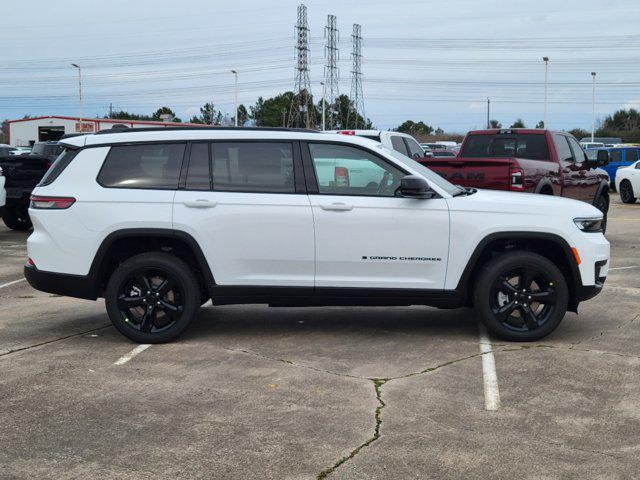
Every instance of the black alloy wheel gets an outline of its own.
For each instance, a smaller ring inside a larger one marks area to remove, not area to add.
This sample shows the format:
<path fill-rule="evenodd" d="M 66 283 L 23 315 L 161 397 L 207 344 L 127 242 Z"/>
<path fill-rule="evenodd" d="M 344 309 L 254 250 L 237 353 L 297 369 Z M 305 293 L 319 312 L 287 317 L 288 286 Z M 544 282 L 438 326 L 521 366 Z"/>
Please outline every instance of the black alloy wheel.
<path fill-rule="evenodd" d="M 635 203 L 636 200 L 632 185 L 628 180 L 623 180 L 620 185 L 620 197 L 622 202 L 628 204 Z"/>

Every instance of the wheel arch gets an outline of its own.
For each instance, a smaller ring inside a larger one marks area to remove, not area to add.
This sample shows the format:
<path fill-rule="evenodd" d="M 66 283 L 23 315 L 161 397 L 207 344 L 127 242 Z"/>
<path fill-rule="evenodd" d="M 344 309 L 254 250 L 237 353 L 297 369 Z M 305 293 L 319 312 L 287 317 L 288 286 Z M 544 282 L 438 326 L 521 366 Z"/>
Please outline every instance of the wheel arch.
<path fill-rule="evenodd" d="M 592 206 L 596 204 L 597 200 L 601 195 L 605 195 L 608 197 L 610 189 L 610 186 L 608 181 L 604 180 L 602 180 L 599 185 L 595 195 L 592 202 Z"/>
<path fill-rule="evenodd" d="M 204 289 L 209 293 L 215 281 L 209 265 L 204 254 L 196 240 L 189 234 L 183 231 L 170 229 L 142 228 L 116 230 L 104 238 L 97 251 L 92 262 L 88 276 L 96 297 L 100 297 L 103 292 L 109 277 L 119 263 L 136 254 L 151 251 L 167 251 L 174 254 L 192 266 L 197 268 L 199 279 Z"/>
<path fill-rule="evenodd" d="M 502 253 L 517 250 L 524 250 L 537 253 L 549 259 L 558 265 L 566 278 L 570 293 L 569 310 L 575 312 L 579 303 L 578 296 L 582 283 L 579 269 L 576 263 L 570 246 L 565 239 L 555 234 L 540 232 L 498 232 L 489 235 L 482 239 L 476 247 L 460 277 L 456 290 L 460 292 L 467 306 L 471 306 L 473 287 L 483 265 Z"/>
<path fill-rule="evenodd" d="M 553 189 L 553 185 L 551 181 L 547 178 L 543 178 L 538 184 L 535 190 L 535 193 L 542 194 L 548 194 L 552 195 L 554 194 Z"/>

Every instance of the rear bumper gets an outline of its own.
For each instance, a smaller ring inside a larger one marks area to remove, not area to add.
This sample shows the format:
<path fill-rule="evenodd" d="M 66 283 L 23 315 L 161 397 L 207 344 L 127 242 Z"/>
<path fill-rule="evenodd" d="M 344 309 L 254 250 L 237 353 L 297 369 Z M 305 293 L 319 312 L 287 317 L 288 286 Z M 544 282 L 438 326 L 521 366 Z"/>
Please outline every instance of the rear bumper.
<path fill-rule="evenodd" d="M 88 276 L 75 275 L 41 271 L 31 266 L 25 265 L 24 270 L 24 275 L 28 283 L 37 290 L 58 295 L 94 300 L 98 298 L 93 285 Z"/>

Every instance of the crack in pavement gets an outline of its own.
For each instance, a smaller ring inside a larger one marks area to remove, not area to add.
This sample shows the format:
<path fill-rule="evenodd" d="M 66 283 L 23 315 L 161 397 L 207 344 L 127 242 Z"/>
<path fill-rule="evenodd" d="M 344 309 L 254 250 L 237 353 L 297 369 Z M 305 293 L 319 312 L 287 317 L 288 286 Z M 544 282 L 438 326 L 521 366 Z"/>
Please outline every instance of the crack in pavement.
<path fill-rule="evenodd" d="M 0 357 L 7 356 L 16 353 L 28 350 L 60 341 L 79 336 L 89 333 L 104 329 L 113 325 L 108 324 L 103 326 L 102 326 L 85 331 L 68 335 L 54 339 L 23 347 L 8 350 L 0 353 Z"/>
<path fill-rule="evenodd" d="M 599 335 L 595 335 L 585 340 L 581 340 L 570 345 L 578 345 L 582 343 L 591 341 L 597 339 L 601 337 L 606 333 L 614 332 L 630 325 L 636 320 L 640 317 L 640 313 L 634 316 L 634 317 L 627 321 L 623 322 L 615 328 L 606 330 L 602 330 Z"/>

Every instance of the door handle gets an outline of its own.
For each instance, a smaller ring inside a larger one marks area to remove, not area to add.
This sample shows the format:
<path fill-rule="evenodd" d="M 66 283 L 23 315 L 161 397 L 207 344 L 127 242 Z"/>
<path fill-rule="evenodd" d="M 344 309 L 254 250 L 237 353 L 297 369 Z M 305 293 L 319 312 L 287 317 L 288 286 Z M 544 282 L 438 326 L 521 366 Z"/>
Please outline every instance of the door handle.
<path fill-rule="evenodd" d="M 202 199 L 199 199 L 195 201 L 184 201 L 183 203 L 186 207 L 193 208 L 212 208 L 216 206 L 218 202 L 214 202 Z"/>
<path fill-rule="evenodd" d="M 353 206 L 351 205 L 346 204 L 342 203 L 333 203 L 331 204 L 322 204 L 321 203 L 320 208 L 324 210 L 345 211 L 349 211 L 353 209 Z"/>

